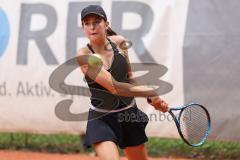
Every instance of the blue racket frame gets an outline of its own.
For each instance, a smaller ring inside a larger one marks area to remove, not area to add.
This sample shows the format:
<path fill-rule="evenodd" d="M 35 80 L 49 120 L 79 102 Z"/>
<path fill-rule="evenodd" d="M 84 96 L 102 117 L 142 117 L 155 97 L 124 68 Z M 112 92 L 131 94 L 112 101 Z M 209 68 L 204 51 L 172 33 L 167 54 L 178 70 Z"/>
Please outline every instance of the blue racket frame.
<path fill-rule="evenodd" d="M 170 108 L 168 112 L 169 112 L 169 113 L 172 117 L 175 122 L 175 123 L 177 127 L 178 132 L 183 141 L 187 144 L 191 146 L 195 147 L 203 145 L 206 140 L 208 137 L 211 131 L 211 122 L 210 115 L 206 108 L 202 105 L 197 103 L 190 103 L 185 105 L 172 108 Z M 184 110 L 185 109 L 191 106 L 192 106 L 192 105 L 200 107 L 205 111 L 208 119 L 208 127 L 203 138 L 200 142 L 196 144 L 192 144 L 187 141 L 184 137 L 181 131 L 180 126 L 180 118 Z M 178 118 L 176 118 L 175 114 L 171 111 L 179 111 L 180 109 L 180 112 Z"/>

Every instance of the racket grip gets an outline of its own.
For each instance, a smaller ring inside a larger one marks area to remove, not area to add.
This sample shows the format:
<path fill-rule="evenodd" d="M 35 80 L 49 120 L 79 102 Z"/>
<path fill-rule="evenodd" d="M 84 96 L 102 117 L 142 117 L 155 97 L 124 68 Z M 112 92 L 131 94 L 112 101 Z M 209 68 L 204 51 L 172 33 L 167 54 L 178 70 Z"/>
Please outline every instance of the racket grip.
<path fill-rule="evenodd" d="M 147 97 L 147 101 L 148 103 L 152 103 L 152 99 L 151 101 L 150 97 Z"/>

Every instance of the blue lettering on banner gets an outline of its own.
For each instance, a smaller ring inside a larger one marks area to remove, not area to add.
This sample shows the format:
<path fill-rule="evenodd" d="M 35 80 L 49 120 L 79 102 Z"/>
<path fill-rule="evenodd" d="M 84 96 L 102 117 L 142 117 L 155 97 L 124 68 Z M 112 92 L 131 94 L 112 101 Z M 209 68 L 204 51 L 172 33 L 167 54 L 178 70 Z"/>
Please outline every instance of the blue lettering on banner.
<path fill-rule="evenodd" d="M 9 22 L 7 17 L 4 11 L 0 8 L 0 58 L 3 55 L 8 43 L 10 34 L 9 27 Z"/>

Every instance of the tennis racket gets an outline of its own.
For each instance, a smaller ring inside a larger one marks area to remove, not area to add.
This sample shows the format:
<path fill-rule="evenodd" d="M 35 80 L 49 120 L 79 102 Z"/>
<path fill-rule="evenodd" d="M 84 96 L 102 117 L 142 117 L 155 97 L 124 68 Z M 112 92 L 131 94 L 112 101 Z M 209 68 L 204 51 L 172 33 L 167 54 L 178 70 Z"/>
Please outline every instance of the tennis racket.
<path fill-rule="evenodd" d="M 191 146 L 195 147 L 203 145 L 205 141 L 206 141 L 211 130 L 211 122 L 209 113 L 206 108 L 202 105 L 195 103 L 190 103 L 185 105 L 172 108 L 171 107 L 168 111 L 169 113 L 172 117 L 177 127 L 178 132 L 183 141 L 187 144 Z M 147 99 L 149 104 L 150 102 L 151 104 L 151 99 Z M 174 114 L 174 112 L 176 112 L 179 114 Z"/>

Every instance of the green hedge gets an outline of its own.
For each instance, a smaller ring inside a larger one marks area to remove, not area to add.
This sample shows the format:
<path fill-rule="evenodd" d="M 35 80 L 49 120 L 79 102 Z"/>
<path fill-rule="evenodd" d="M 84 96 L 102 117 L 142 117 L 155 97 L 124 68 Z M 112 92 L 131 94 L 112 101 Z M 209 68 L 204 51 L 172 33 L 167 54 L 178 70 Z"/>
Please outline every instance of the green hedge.
<path fill-rule="evenodd" d="M 154 138 L 149 138 L 147 145 L 148 151 L 150 156 L 162 156 L 167 157 L 171 156 L 184 157 L 195 159 L 218 159 L 216 160 L 223 159 L 239 159 L 240 155 L 240 143 L 229 142 L 209 141 L 200 147 L 192 147 L 188 146 L 179 139 Z M 15 133 L 0 133 L 0 149 L 21 150 L 26 150 L 46 152 L 71 153 L 92 152 L 92 149 L 85 150 L 82 145 L 81 137 L 78 135 L 68 135 L 64 134 L 50 135 L 37 134 Z"/>

